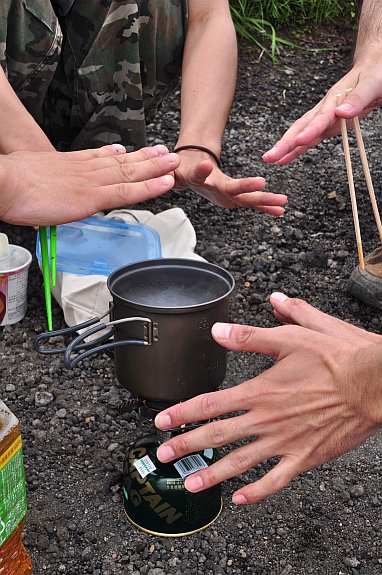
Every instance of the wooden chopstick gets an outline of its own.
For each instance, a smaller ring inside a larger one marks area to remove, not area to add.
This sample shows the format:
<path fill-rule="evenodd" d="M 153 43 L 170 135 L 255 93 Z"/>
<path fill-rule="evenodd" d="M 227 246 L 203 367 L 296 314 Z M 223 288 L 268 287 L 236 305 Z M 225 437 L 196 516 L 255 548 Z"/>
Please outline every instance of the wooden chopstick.
<path fill-rule="evenodd" d="M 368 190 L 370 199 L 372 206 L 374 215 L 378 230 L 380 240 L 382 241 L 382 226 L 378 208 L 376 201 L 375 194 L 372 182 L 368 163 L 364 146 L 360 125 L 358 116 L 353 117 L 353 125 L 357 141 L 357 143 L 364 172 Z M 346 96 L 352 91 L 352 87 L 346 90 Z"/>
<path fill-rule="evenodd" d="M 356 200 L 353 176 L 349 146 L 347 134 L 346 120 L 340 117 L 340 124 L 343 143 L 348 180 L 351 200 L 355 232 L 357 245 L 360 269 L 364 270 L 365 268 L 361 236 L 358 215 L 357 204 Z M 337 106 L 341 105 L 343 101 L 342 94 L 338 94 L 336 97 Z"/>

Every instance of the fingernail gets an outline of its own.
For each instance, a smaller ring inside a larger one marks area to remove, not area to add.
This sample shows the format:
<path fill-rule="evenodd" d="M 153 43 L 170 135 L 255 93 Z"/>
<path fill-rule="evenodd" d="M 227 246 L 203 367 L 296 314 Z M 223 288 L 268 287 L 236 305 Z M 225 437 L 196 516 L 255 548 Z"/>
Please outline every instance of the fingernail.
<path fill-rule="evenodd" d="M 345 113 L 351 112 L 354 110 L 354 106 L 349 103 L 344 103 L 342 104 L 335 109 L 340 110 L 343 112 L 347 112 Z"/>
<path fill-rule="evenodd" d="M 271 298 L 276 302 L 281 303 L 288 299 L 288 298 L 289 297 L 284 294 L 279 292 L 275 292 L 271 294 Z"/>
<path fill-rule="evenodd" d="M 165 175 L 160 178 L 160 180 L 163 186 L 167 187 L 172 184 L 172 180 L 173 181 L 171 176 Z"/>
<path fill-rule="evenodd" d="M 213 336 L 218 338 L 222 340 L 229 339 L 232 328 L 231 324 L 221 323 L 215 323 L 212 328 L 212 332 Z"/>
<path fill-rule="evenodd" d="M 112 143 L 114 144 L 110 144 L 114 147 L 118 154 L 126 153 L 126 149 L 123 145 L 116 143 Z"/>
<path fill-rule="evenodd" d="M 159 460 L 163 463 L 165 463 L 173 459 L 175 454 L 173 450 L 170 446 L 162 445 L 158 448 L 157 452 L 157 456 Z"/>
<path fill-rule="evenodd" d="M 167 156 L 167 160 L 172 164 L 177 163 L 178 165 L 179 161 L 179 157 L 178 154 L 174 153 L 169 153 Z"/>
<path fill-rule="evenodd" d="M 172 423 L 170 415 L 160 413 L 156 416 L 155 421 L 155 426 L 159 428 L 160 429 L 165 429 L 172 426 L 171 425 Z"/>
<path fill-rule="evenodd" d="M 185 479 L 185 486 L 188 491 L 193 492 L 199 491 L 203 486 L 203 482 L 202 477 L 195 475 L 197 476 L 191 476 Z"/>
<path fill-rule="evenodd" d="M 166 146 L 162 145 L 158 145 L 154 146 L 155 151 L 157 152 L 159 156 L 166 155 L 168 154 L 168 150 Z"/>
<path fill-rule="evenodd" d="M 243 504 L 248 503 L 248 501 L 244 495 L 240 494 L 234 494 L 232 498 L 233 503 L 236 504 Z"/>
<path fill-rule="evenodd" d="M 264 158 L 269 154 L 276 152 L 276 147 L 273 147 L 273 148 L 265 153 L 262 157 L 263 158 Z"/>

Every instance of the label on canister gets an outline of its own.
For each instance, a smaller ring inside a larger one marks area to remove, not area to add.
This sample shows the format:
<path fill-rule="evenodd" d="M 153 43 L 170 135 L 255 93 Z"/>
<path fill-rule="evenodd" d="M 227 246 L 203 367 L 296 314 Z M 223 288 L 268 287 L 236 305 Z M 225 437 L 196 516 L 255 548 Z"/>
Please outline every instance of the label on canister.
<path fill-rule="evenodd" d="M 27 507 L 25 481 L 22 451 L 22 446 L 21 435 L 19 435 L 6 451 L 0 455 L 0 548 L 25 516 L 27 512 Z"/>
<path fill-rule="evenodd" d="M 13 324 L 20 321 L 25 317 L 27 306 L 27 292 L 29 268 L 32 260 L 32 256 L 30 252 L 24 248 L 18 246 L 10 245 L 11 252 L 10 265 L 9 269 L 0 270 L 0 326 Z"/>

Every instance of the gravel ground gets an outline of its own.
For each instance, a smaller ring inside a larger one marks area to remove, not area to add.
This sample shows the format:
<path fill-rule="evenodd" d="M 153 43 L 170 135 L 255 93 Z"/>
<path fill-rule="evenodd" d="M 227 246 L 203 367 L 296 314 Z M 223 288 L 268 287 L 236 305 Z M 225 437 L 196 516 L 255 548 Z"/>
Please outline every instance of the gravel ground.
<path fill-rule="evenodd" d="M 258 575 L 324 575 L 372 575 L 382 573 L 381 526 L 381 434 L 377 434 L 353 452 L 298 477 L 280 493 L 253 506 L 234 507 L 230 501 L 233 490 L 263 475 L 276 461 L 268 461 L 223 485 L 224 509 L 217 521 L 204 532 L 183 538 L 167 539 L 148 535 L 132 527 L 124 516 L 121 483 L 122 464 L 127 448 L 145 429 L 134 415 L 118 416 L 117 407 L 128 395 L 115 378 L 112 360 L 105 356 L 87 360 L 71 371 L 63 369 L 61 360 L 38 356 L 33 349 L 33 338 L 46 329 L 42 279 L 34 258 L 30 273 L 27 316 L 21 323 L 0 329 L 0 367 L 3 377 L 1 397 L 20 419 L 23 435 L 29 509 L 24 541 L 33 561 L 34 575 L 82 574 L 105 575 L 181 575 L 252 573 Z M 277 67 L 255 50 L 241 47 L 238 89 L 227 128 L 222 163 L 230 176 L 265 175 L 268 189 L 289 194 L 289 203 L 283 219 L 243 210 L 226 211 L 190 193 L 171 193 L 142 207 L 156 212 L 176 206 L 183 208 L 197 231 L 197 251 L 208 260 L 230 270 L 237 284 L 230 305 L 231 321 L 267 327 L 277 325 L 268 302 L 270 292 L 277 290 L 305 299 L 322 310 L 364 328 L 381 332 L 381 313 L 364 305 L 345 292 L 347 279 L 358 262 L 342 145 L 339 137 L 324 142 L 288 167 L 265 166 L 260 157 L 298 116 L 324 95 L 326 89 L 345 72 L 351 57 L 351 36 L 339 32 L 307 40 L 307 47 L 326 47 L 325 51 L 282 50 Z M 364 249 L 366 254 L 375 247 L 378 237 L 357 152 L 353 158 Z M 377 198 L 381 203 L 380 114 L 380 110 L 361 123 Z M 267 357 L 229 352 L 226 387 L 258 374 L 272 364 Z M 167 101 L 151 130 L 151 140 L 174 144 L 179 117 L 177 93 Z M 12 242 L 34 251 L 35 232 L 31 229 L 2 225 Z M 54 327 L 64 327 L 61 309 L 54 305 Z M 355 137 L 350 133 L 350 146 L 355 149 Z"/>

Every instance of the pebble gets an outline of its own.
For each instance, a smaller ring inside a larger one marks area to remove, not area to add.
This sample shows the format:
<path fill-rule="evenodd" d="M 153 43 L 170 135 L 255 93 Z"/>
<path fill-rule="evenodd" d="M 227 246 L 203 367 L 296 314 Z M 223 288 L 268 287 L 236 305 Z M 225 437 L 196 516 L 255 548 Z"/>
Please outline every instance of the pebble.
<path fill-rule="evenodd" d="M 94 557 L 94 549 L 92 546 L 88 546 L 82 551 L 81 556 L 81 560 L 85 562 L 91 561 Z"/>
<path fill-rule="evenodd" d="M 352 486 L 350 489 L 349 489 L 351 497 L 356 499 L 362 497 L 364 494 L 364 486 L 360 484 Z"/>
<path fill-rule="evenodd" d="M 360 562 L 357 558 L 353 557 L 345 557 L 343 561 L 346 566 L 352 567 L 357 568 L 359 564 L 360 566 Z"/>
<path fill-rule="evenodd" d="M 35 406 L 38 407 L 44 407 L 50 404 L 54 399 L 54 397 L 52 393 L 44 391 L 40 391 L 35 393 Z"/>

